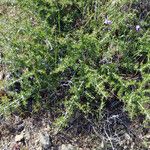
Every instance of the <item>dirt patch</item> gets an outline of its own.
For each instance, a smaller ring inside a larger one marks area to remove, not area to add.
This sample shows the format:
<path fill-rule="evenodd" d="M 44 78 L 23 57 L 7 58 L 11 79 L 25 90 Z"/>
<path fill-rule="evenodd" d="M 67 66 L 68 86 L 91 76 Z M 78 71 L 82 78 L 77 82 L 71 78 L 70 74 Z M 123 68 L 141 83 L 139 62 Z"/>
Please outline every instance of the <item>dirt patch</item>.
<path fill-rule="evenodd" d="M 150 130 L 148 127 L 144 127 L 143 123 L 140 118 L 136 119 L 133 121 L 130 120 L 127 114 L 124 110 L 122 103 L 114 100 L 109 103 L 103 113 L 98 117 L 90 115 L 90 113 L 86 118 L 84 114 L 77 111 L 71 119 L 67 127 L 61 131 L 57 131 L 57 127 L 53 127 L 53 120 L 52 113 L 48 111 L 42 111 L 29 117 L 22 118 L 18 115 L 14 114 L 8 118 L 1 117 L 0 122 L 0 149 L 4 149 L 11 150 L 14 146 L 18 146 L 16 143 L 16 138 L 21 138 L 25 139 L 19 143 L 20 150 L 22 148 L 30 150 L 41 149 L 40 135 L 44 132 L 50 136 L 51 142 L 51 149 L 60 149 L 60 147 L 66 147 L 67 144 L 70 144 L 77 149 L 86 150 L 104 149 L 111 150 L 115 149 L 120 150 L 124 149 L 129 150 L 145 150 L 149 148 Z"/>

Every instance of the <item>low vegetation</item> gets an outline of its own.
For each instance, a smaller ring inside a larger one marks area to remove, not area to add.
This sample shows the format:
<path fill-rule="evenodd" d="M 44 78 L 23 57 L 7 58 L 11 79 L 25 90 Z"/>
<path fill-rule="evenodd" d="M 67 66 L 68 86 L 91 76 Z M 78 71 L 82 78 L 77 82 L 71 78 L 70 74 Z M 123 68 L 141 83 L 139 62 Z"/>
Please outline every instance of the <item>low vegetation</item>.
<path fill-rule="evenodd" d="M 1 92 L 5 92 L 0 98 L 0 114 L 7 114 L 16 111 L 25 114 L 29 113 L 32 114 L 44 110 L 49 110 L 55 113 L 55 119 L 54 124 L 60 128 L 65 127 L 72 117 L 77 112 L 83 113 L 86 117 L 90 115 L 96 117 L 104 112 L 106 106 L 111 102 L 116 101 L 122 103 L 125 113 L 126 111 L 132 120 L 135 117 L 142 116 L 147 126 L 150 119 L 150 50 L 150 2 L 147 0 L 100 0 L 34 0 L 20 0 L 11 2 L 3 2 L 0 6 L 0 30 L 1 66 L 6 75 L 1 83 Z"/>

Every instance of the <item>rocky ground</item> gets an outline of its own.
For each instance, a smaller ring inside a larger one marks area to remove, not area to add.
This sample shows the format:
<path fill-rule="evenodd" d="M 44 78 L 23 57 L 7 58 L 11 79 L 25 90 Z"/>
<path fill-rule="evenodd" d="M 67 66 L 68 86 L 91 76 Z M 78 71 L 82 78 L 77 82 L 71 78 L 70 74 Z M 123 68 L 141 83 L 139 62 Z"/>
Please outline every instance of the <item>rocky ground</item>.
<path fill-rule="evenodd" d="M 62 150 L 75 150 L 80 149 L 82 150 L 87 149 L 85 150 L 91 149 L 91 142 L 90 136 L 87 135 L 85 138 L 83 135 L 71 135 L 59 132 L 58 132 L 52 127 L 50 119 L 48 115 L 48 113 L 46 113 L 40 117 L 35 115 L 35 116 L 25 118 L 25 119 L 15 115 L 13 115 L 9 118 L 1 118 L 0 125 L 0 149 L 3 150 L 41 150 L 39 149 L 47 150 L 51 149 Z M 81 137 L 80 138 L 80 139 L 77 138 Z"/>
<path fill-rule="evenodd" d="M 115 124 L 112 119 L 115 118 L 117 122 L 117 118 L 113 115 L 111 117 L 108 123 L 108 118 L 102 121 L 99 126 L 97 126 L 84 119 L 82 115 L 78 115 L 78 118 L 73 119 L 70 124 L 66 129 L 59 131 L 52 125 L 51 115 L 48 111 L 40 114 L 31 116 L 24 118 L 20 116 L 13 114 L 10 118 L 5 118 L 1 117 L 0 122 L 0 149 L 3 150 L 123 150 L 121 149 L 128 150 L 148 150 L 150 147 L 149 143 L 150 137 L 150 132 L 149 128 L 145 128 L 141 126 L 136 122 L 132 122 L 128 127 L 128 129 L 126 129 L 121 125 L 119 123 Z"/>

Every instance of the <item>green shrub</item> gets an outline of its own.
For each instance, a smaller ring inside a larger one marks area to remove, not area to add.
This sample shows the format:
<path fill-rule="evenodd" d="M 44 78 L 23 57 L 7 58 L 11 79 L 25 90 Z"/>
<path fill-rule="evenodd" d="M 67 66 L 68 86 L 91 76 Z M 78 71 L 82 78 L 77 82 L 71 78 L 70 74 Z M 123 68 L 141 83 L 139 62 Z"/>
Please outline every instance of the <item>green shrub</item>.
<path fill-rule="evenodd" d="M 80 110 L 86 114 L 90 113 L 94 114 L 104 107 L 106 102 L 112 99 L 116 99 L 124 102 L 126 109 L 131 117 L 141 114 L 145 115 L 145 119 L 150 119 L 149 105 L 149 83 L 150 79 L 149 72 L 149 64 L 150 31 L 148 27 L 150 19 L 148 15 L 148 11 L 141 17 L 140 9 L 144 8 L 149 10 L 150 4 L 148 1 L 142 8 L 140 2 L 124 0 L 113 1 L 109 0 L 105 1 L 91 0 L 82 1 L 60 0 L 56 1 L 48 0 L 37 0 L 33 1 L 23 0 L 18 2 L 15 6 L 18 12 L 15 16 L 6 18 L 5 14 L 1 17 L 2 25 L 1 24 L 3 34 L 1 43 L 4 55 L 3 60 L 7 68 L 11 75 L 5 88 L 9 91 L 11 98 L 7 99 L 8 103 L 4 103 L 2 109 L 10 103 L 19 101 L 19 106 L 24 110 L 28 110 L 30 106 L 32 112 L 44 109 L 48 106 L 48 110 L 57 105 L 60 110 L 61 116 L 57 122 L 63 124 L 72 116 L 75 111 Z M 60 97 L 57 90 L 60 89 L 62 95 Z M 53 101 L 53 94 L 58 96 Z"/>

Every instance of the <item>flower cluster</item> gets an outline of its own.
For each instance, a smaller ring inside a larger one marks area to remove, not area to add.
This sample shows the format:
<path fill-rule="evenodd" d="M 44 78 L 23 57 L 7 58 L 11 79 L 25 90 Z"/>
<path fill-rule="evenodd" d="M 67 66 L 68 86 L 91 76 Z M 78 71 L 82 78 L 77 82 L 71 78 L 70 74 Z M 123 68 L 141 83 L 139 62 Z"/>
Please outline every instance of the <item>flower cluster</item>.
<path fill-rule="evenodd" d="M 112 21 L 107 19 L 106 17 L 104 23 L 104 24 L 108 25 L 112 24 Z"/>
<path fill-rule="evenodd" d="M 136 25 L 135 29 L 137 30 L 135 31 L 140 31 L 141 28 L 140 25 Z"/>
<path fill-rule="evenodd" d="M 104 24 L 107 25 L 111 25 L 112 23 L 112 21 L 107 18 L 109 17 L 105 17 Z M 141 30 L 141 29 L 140 25 L 136 25 L 135 28 L 135 29 L 137 32 Z"/>

